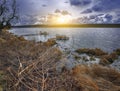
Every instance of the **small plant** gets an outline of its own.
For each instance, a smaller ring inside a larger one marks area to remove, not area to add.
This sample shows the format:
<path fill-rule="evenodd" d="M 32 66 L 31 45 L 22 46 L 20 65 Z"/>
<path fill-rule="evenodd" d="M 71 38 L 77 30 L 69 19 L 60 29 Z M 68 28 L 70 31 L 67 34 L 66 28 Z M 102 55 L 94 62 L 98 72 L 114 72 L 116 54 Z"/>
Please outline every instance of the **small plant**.
<path fill-rule="evenodd" d="M 116 49 L 115 52 L 118 53 L 116 54 L 120 56 L 120 49 Z"/>
<path fill-rule="evenodd" d="M 48 39 L 46 43 L 45 41 L 44 44 L 48 46 L 52 46 L 56 44 L 57 44 L 55 39 L 51 38 L 52 39 Z"/>
<path fill-rule="evenodd" d="M 104 55 L 101 57 L 100 64 L 105 65 L 107 65 L 113 63 L 115 59 L 116 60 L 118 57 L 118 56 L 114 51 L 113 53 L 106 55 Z"/>
<path fill-rule="evenodd" d="M 91 56 L 90 59 L 90 61 L 95 61 L 95 57 L 93 56 Z"/>
<path fill-rule="evenodd" d="M 0 71 L 0 91 L 3 91 L 4 88 L 6 83 L 5 79 L 5 75 L 4 75 L 3 71 Z"/>
<path fill-rule="evenodd" d="M 86 62 L 89 61 L 87 57 L 85 56 L 83 56 L 82 59 L 83 60 Z"/>
<path fill-rule="evenodd" d="M 80 54 L 84 54 L 84 53 L 89 55 L 98 56 L 106 55 L 107 53 L 103 51 L 102 50 L 97 48 L 95 49 L 83 48 L 81 49 L 77 49 L 76 52 Z"/>
<path fill-rule="evenodd" d="M 42 35 L 47 36 L 49 33 L 45 31 L 44 32 L 40 31 L 39 34 Z"/>
<path fill-rule="evenodd" d="M 56 35 L 56 40 L 69 40 L 69 36 L 68 38 L 66 35 Z"/>
<path fill-rule="evenodd" d="M 82 58 L 80 56 L 74 55 L 74 57 L 76 60 L 80 60 Z"/>

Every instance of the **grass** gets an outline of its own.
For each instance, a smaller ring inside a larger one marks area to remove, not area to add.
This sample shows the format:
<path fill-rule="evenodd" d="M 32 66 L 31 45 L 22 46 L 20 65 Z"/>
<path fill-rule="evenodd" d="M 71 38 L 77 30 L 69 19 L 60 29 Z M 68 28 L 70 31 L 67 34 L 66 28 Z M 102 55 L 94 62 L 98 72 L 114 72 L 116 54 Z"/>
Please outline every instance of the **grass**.
<path fill-rule="evenodd" d="M 56 40 L 69 40 L 69 37 L 68 37 L 64 35 L 56 35 Z"/>
<path fill-rule="evenodd" d="M 77 49 L 76 52 L 80 54 L 84 54 L 84 53 L 89 55 L 98 56 L 106 55 L 107 53 L 103 51 L 102 50 L 97 48 L 95 49 L 83 48 L 79 49 Z"/>
<path fill-rule="evenodd" d="M 100 58 L 100 64 L 105 66 L 111 64 L 112 63 L 117 59 L 118 59 L 120 51 L 120 49 L 116 49 L 116 50 L 109 54 L 106 52 L 102 51 L 102 50 L 97 48 L 93 49 L 85 48 L 81 48 L 83 49 L 78 49 L 74 52 L 77 52 L 79 54 L 86 54 L 90 56 L 91 56 L 90 58 L 90 60 L 95 60 L 94 57 L 92 57 L 93 56 Z M 82 59 L 85 60 L 85 58 Z"/>
<path fill-rule="evenodd" d="M 52 46 L 56 43 L 54 39 L 50 39 L 46 42 L 40 42 L 37 43 L 33 41 L 28 41 L 26 40 L 22 37 L 17 37 L 14 35 L 6 31 L 2 31 L 1 33 L 0 31 L 0 91 L 4 90 L 7 91 L 120 91 L 120 72 L 117 71 L 111 68 L 99 65 L 93 65 L 89 66 L 83 65 L 79 65 L 75 67 L 71 70 L 67 70 L 64 68 L 61 73 L 57 73 L 56 68 L 57 64 L 63 55 L 59 49 Z M 83 49 L 78 51 L 81 55 L 81 53 L 86 53 L 90 55 L 95 55 L 101 57 L 102 57 L 108 62 L 112 62 L 110 61 L 116 59 L 119 53 L 118 49 L 116 54 L 116 52 L 114 53 L 108 54 L 99 49 Z M 91 60 L 95 59 L 92 56 Z"/>
<path fill-rule="evenodd" d="M 28 41 L 26 40 L 22 37 L 17 37 L 4 30 L 5 31 L 0 32 L 0 39 L 3 41 L 0 41 L 0 71 L 1 71 L 5 70 L 3 71 L 7 74 L 5 74 L 7 77 L 7 82 L 8 86 L 6 88 L 10 90 L 8 91 L 20 91 L 17 89 L 22 89 L 21 85 L 25 87 L 26 90 L 30 89 L 29 85 L 24 82 L 19 82 L 22 76 L 23 80 L 27 80 L 27 79 L 31 80 L 29 79 L 32 77 L 24 78 L 24 75 L 27 75 L 35 77 L 39 74 L 43 75 L 42 71 L 43 69 L 46 73 L 47 72 L 53 69 L 54 69 L 56 62 L 58 62 L 61 57 L 61 52 L 58 48 L 52 47 L 56 42 L 52 39 L 50 39 L 46 42 L 36 43 L 33 41 Z M 34 72 L 38 70 L 39 68 L 40 73 Z M 32 72 L 30 73 L 28 72 L 32 70 Z M 40 65 L 43 65 L 44 62 L 44 67 Z M 40 75 L 40 78 L 38 79 L 42 79 Z M 35 68 L 32 66 L 36 66 Z M 19 73 L 20 75 L 20 76 L 18 75 Z M 45 72 L 44 74 L 46 74 Z M 33 77 L 32 79 L 34 79 Z M 39 80 L 41 81 L 43 80 Z M 27 85 L 24 85 L 25 84 Z M 14 87 L 11 87 L 12 86 Z"/>
<path fill-rule="evenodd" d="M 120 73 L 113 69 L 106 67 L 105 67 L 98 65 L 94 65 L 90 67 L 82 65 L 78 66 L 77 66 L 73 69 L 72 74 L 73 78 L 76 80 L 78 85 L 80 85 L 83 90 L 80 91 L 119 91 L 120 89 Z"/>
<path fill-rule="evenodd" d="M 116 54 L 120 56 L 120 49 L 116 49 L 115 52 L 118 53 Z"/>
<path fill-rule="evenodd" d="M 45 31 L 44 32 L 40 31 L 39 34 L 42 35 L 46 36 L 50 34 L 49 33 Z"/>
<path fill-rule="evenodd" d="M 100 64 L 105 65 L 106 65 L 113 63 L 117 58 L 118 60 L 119 55 L 115 52 L 112 53 L 107 55 L 105 55 L 101 56 Z"/>

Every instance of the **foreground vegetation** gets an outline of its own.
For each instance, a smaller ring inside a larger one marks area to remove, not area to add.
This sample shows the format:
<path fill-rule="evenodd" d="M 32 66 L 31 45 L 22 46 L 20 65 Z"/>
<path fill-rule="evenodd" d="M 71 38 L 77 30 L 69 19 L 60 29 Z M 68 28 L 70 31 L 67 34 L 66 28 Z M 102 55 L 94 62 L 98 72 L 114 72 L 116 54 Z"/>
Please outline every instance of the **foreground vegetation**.
<path fill-rule="evenodd" d="M 64 54 L 58 49 L 59 48 L 52 46 L 56 44 L 56 41 L 54 39 L 50 39 L 46 42 L 40 42 L 37 43 L 33 41 L 28 41 L 23 38 L 24 37 L 19 37 L 15 36 L 4 30 L 0 32 L 0 91 L 51 91 L 120 91 L 120 73 L 117 71 L 109 67 L 103 66 L 106 61 L 110 62 L 115 59 L 120 55 L 120 50 L 118 49 L 112 53 L 110 54 L 106 53 L 99 49 L 83 49 L 75 50 L 79 53 L 87 53 L 90 55 L 95 55 L 102 58 L 103 62 L 102 65 L 93 65 L 89 66 L 85 65 L 79 65 L 70 70 L 68 70 L 64 67 L 63 67 L 61 72 L 60 73 L 56 71 L 56 67 L 58 62 L 65 56 L 63 56 Z"/>
<path fill-rule="evenodd" d="M 100 64 L 103 65 L 108 65 L 112 63 L 117 59 L 118 59 L 118 58 L 120 55 L 120 49 L 117 49 L 112 52 L 113 53 L 108 54 L 108 53 L 103 51 L 103 50 L 97 48 L 93 49 L 85 48 L 81 48 L 83 49 L 78 49 L 74 52 L 76 52 L 80 54 L 86 54 L 92 57 L 93 56 L 100 58 Z"/>

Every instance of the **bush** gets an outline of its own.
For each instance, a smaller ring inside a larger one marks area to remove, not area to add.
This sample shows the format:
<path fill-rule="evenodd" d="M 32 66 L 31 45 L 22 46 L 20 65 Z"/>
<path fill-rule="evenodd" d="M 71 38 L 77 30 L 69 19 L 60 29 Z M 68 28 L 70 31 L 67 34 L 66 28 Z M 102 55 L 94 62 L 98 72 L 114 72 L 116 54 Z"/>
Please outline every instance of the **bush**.
<path fill-rule="evenodd" d="M 68 37 L 64 35 L 56 35 L 56 40 L 69 40 L 69 37 Z"/>
<path fill-rule="evenodd" d="M 83 48 L 81 49 L 77 49 L 76 52 L 80 54 L 84 54 L 84 53 L 89 55 L 98 56 L 106 55 L 107 53 L 103 51 L 102 50 L 97 48 L 95 49 Z"/>
<path fill-rule="evenodd" d="M 47 42 L 45 42 L 43 43 L 47 46 L 52 46 L 56 44 L 57 44 L 55 39 L 51 38 L 52 39 L 48 39 Z"/>
<path fill-rule="evenodd" d="M 118 53 L 116 54 L 120 56 L 120 49 L 116 49 L 115 52 Z"/>
<path fill-rule="evenodd" d="M 113 53 L 106 55 L 102 56 L 100 62 L 100 64 L 105 65 L 107 65 L 113 63 L 118 57 L 118 56 L 114 51 Z"/>
<path fill-rule="evenodd" d="M 40 31 L 39 34 L 42 35 L 46 36 L 50 33 L 43 31 L 45 32 Z"/>
<path fill-rule="evenodd" d="M 72 77 L 76 82 L 75 86 L 76 85 L 78 86 L 79 84 L 79 88 L 80 86 L 82 90 L 80 91 L 119 91 L 120 89 L 120 73 L 117 71 L 113 69 L 106 67 L 105 67 L 98 65 L 87 66 L 83 65 L 78 65 L 80 66 L 75 66 L 77 67 L 73 68 L 72 73 Z"/>
<path fill-rule="evenodd" d="M 90 59 L 90 61 L 95 61 L 95 57 L 93 56 L 91 56 Z"/>

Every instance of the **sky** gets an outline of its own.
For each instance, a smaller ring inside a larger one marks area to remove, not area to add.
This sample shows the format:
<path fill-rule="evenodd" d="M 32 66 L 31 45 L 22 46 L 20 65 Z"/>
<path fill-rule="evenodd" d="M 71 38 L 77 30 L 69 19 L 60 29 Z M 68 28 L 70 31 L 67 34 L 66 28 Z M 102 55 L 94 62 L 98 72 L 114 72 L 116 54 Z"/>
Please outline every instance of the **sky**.
<path fill-rule="evenodd" d="M 17 0 L 17 4 L 19 8 L 19 12 L 21 20 L 20 24 L 35 24 L 52 23 L 72 23 L 115 23 L 120 23 L 120 0 Z M 66 19 L 67 18 L 69 19 Z"/>

